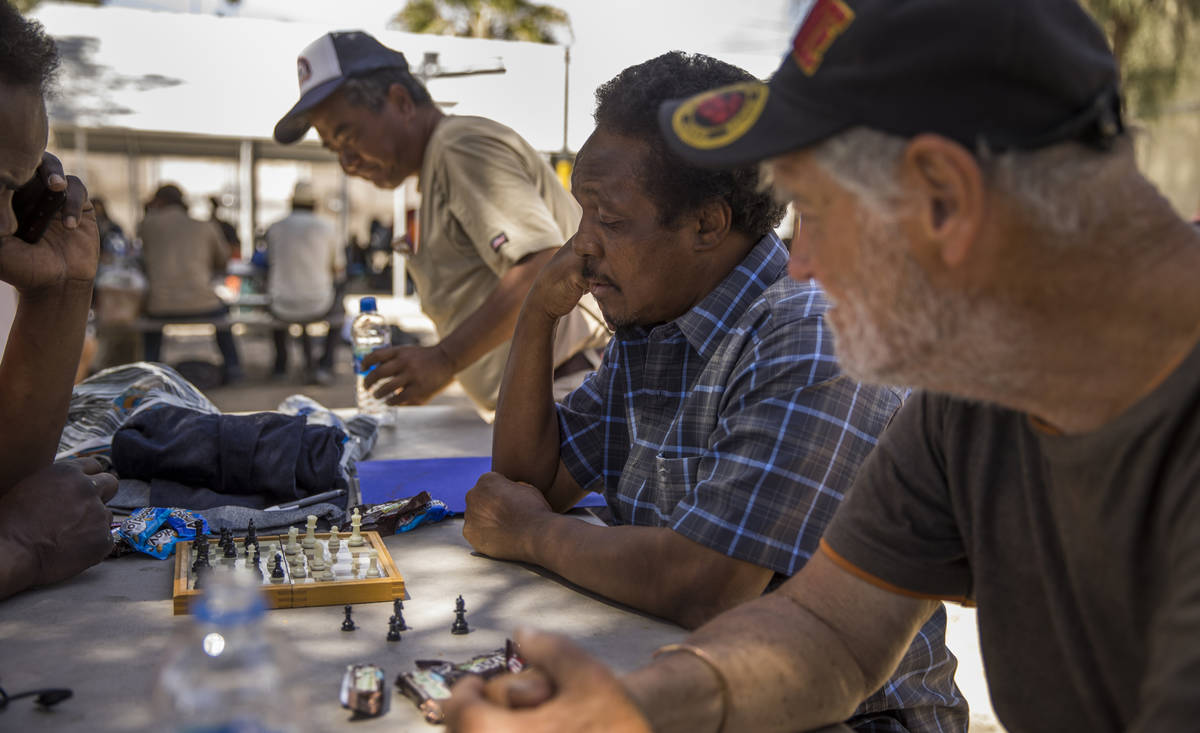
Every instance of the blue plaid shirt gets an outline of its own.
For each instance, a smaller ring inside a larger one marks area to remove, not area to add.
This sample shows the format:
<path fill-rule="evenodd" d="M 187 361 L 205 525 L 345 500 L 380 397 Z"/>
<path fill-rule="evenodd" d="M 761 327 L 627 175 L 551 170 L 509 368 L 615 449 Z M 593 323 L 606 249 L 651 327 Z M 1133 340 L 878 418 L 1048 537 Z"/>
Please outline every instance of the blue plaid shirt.
<path fill-rule="evenodd" d="M 558 406 L 562 461 L 580 486 L 603 495 L 617 523 L 668 528 L 700 544 L 790 577 L 807 562 L 860 465 L 903 400 L 897 390 L 859 384 L 839 372 L 831 337 L 822 320 L 828 302 L 815 283 L 791 281 L 786 272 L 788 252 L 774 234 L 764 237 L 714 291 L 677 320 L 650 328 L 621 329 L 610 342 L 600 368 Z M 893 680 L 858 711 L 884 713 L 880 727 L 865 722 L 858 730 L 904 730 L 890 726 L 901 712 L 919 730 L 966 730 L 966 707 L 953 684 L 955 660 L 944 647 L 945 611 L 939 611 L 917 638 Z"/>

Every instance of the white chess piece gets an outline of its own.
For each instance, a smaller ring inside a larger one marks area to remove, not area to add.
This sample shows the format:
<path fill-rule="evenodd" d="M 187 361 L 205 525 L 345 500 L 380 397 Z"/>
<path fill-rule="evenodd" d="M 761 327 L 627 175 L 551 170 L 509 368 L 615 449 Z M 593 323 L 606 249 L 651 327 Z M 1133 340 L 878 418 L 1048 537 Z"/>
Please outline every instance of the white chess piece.
<path fill-rule="evenodd" d="M 297 540 L 298 540 L 298 529 L 295 527 L 290 527 L 288 531 L 288 539 L 284 549 L 285 554 L 289 556 L 294 556 L 301 552 L 301 547 Z"/>
<path fill-rule="evenodd" d="M 318 547 L 316 552 L 313 555 L 310 561 L 309 565 L 312 570 L 321 571 L 325 569 L 326 565 L 323 551 Z"/>
<path fill-rule="evenodd" d="M 317 519 L 316 515 L 307 515 L 306 534 L 300 544 L 306 549 L 312 549 L 316 544 L 317 540 L 315 534 Z"/>
<path fill-rule="evenodd" d="M 381 575 L 378 564 L 378 553 L 375 549 L 368 552 L 368 555 L 370 563 L 365 577 L 380 577 Z"/>
<path fill-rule="evenodd" d="M 338 533 L 338 526 L 334 525 L 331 530 L 328 542 L 328 548 L 331 553 L 336 553 L 341 543 Z"/>
<path fill-rule="evenodd" d="M 346 544 L 351 547 L 358 547 L 363 546 L 365 542 L 360 532 L 362 519 L 358 509 L 356 507 L 351 516 L 352 533 Z"/>

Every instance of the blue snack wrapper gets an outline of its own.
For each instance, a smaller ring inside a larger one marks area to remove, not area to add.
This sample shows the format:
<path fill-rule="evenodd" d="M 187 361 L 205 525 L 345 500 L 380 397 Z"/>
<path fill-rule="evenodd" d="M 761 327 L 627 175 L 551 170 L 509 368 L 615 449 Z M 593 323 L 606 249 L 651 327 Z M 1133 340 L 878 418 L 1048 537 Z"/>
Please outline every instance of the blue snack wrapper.
<path fill-rule="evenodd" d="M 140 552 L 161 559 L 165 559 L 174 553 L 175 544 L 182 540 L 189 540 L 195 538 L 195 531 L 192 524 L 198 520 L 202 522 L 202 531 L 208 533 L 208 525 L 202 516 L 190 510 L 174 508 L 148 507 L 137 510 L 123 521 L 116 532 L 125 542 Z"/>

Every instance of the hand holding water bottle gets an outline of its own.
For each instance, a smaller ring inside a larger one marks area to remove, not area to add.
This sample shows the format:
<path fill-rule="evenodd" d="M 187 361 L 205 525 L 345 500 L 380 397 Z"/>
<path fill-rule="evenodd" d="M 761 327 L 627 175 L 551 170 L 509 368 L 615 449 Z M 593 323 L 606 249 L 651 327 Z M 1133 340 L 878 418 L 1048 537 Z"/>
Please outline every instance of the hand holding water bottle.
<path fill-rule="evenodd" d="M 453 380 L 457 370 L 440 344 L 428 347 L 414 346 L 400 346 L 378 349 L 364 359 L 363 364 L 368 370 L 365 380 L 366 387 L 376 395 L 383 395 L 388 405 L 424 405 Z"/>

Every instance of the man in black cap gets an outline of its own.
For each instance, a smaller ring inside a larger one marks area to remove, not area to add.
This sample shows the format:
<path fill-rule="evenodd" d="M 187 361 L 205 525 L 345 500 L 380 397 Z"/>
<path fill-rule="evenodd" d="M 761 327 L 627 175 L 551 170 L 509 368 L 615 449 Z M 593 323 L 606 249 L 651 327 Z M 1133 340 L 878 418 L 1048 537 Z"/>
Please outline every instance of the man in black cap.
<path fill-rule="evenodd" d="M 860 378 L 919 387 L 866 461 L 810 563 L 777 592 L 729 611 L 621 681 L 558 636 L 521 634 L 522 654 L 541 673 L 459 686 L 449 710 L 452 730 L 799 730 L 834 723 L 884 680 L 922 619 L 943 599 L 977 604 L 982 653 L 994 708 L 1008 731 L 1158 731 L 1194 729 L 1200 706 L 1200 449 L 1200 238 L 1139 173 L 1120 115 L 1116 65 L 1100 31 L 1073 0 L 815 0 L 796 34 L 793 49 L 769 85 L 739 84 L 664 106 L 659 120 L 674 150 L 695 163 L 726 167 L 764 159 L 778 189 L 794 201 L 803 224 L 792 251 L 792 276 L 820 280 L 834 306 L 827 313 L 843 368 Z"/>
<path fill-rule="evenodd" d="M 418 175 L 422 199 L 417 237 L 408 245 L 408 271 L 415 283 L 423 310 L 435 324 L 441 341 L 434 346 L 398 346 L 379 350 L 364 361 L 364 368 L 374 367 L 365 381 L 392 404 L 423 404 L 457 377 L 467 394 L 485 411 L 493 411 L 518 311 L 535 275 L 579 224 L 579 208 L 538 153 L 513 130 L 486 118 L 443 115 L 419 80 L 410 73 L 405 57 L 367 34 L 358 31 L 329 33 L 303 49 L 296 63 L 302 97 L 275 127 L 275 138 L 283 144 L 299 140 L 312 125 L 348 174 L 369 180 L 380 188 L 397 188 L 411 175 Z M 564 322 L 556 337 L 555 375 L 565 379 L 563 393 L 594 365 L 588 356 L 606 341 L 607 332 L 593 304 L 576 309 Z"/>

